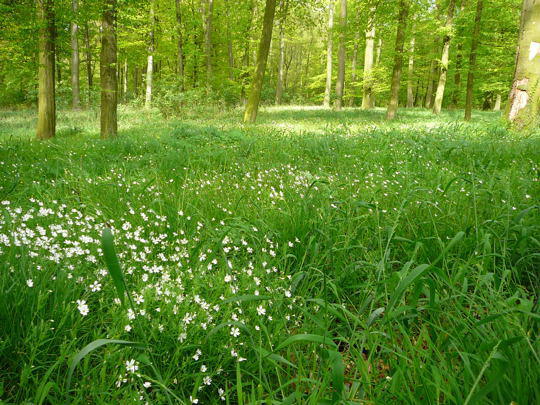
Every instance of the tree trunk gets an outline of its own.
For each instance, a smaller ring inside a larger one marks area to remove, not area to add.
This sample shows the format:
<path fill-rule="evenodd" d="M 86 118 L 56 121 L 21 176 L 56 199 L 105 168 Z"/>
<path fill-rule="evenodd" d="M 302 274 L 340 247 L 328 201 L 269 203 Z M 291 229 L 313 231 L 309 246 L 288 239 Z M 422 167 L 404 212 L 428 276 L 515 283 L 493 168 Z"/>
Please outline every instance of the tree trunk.
<path fill-rule="evenodd" d="M 117 134 L 117 77 L 116 73 L 117 67 L 117 50 L 116 25 L 116 0 L 105 0 L 104 8 L 102 12 L 102 32 L 101 45 L 100 66 L 101 88 L 101 138 L 115 137 Z"/>
<path fill-rule="evenodd" d="M 364 59 L 363 87 L 362 110 L 372 109 L 374 107 L 373 96 L 373 80 L 372 73 L 374 58 L 375 28 L 375 9 L 372 9 L 368 23 L 368 27 L 366 31 L 366 43 Z"/>
<path fill-rule="evenodd" d="M 207 0 L 206 20 L 205 39 L 206 68 L 206 83 L 207 89 L 210 89 L 212 85 L 213 77 L 212 44 L 213 17 L 213 0 Z"/>
<path fill-rule="evenodd" d="M 333 35 L 334 13 L 334 0 L 330 0 L 329 6 L 329 10 L 327 47 L 327 55 L 326 78 L 325 94 L 324 97 L 323 106 L 327 108 L 330 106 L 331 97 L 332 75 L 333 48 Z"/>
<path fill-rule="evenodd" d="M 250 51 L 250 36 L 255 10 L 254 0 L 251 0 L 249 4 L 250 17 L 244 31 L 245 43 L 243 58 L 243 71 L 240 76 L 242 84 L 240 98 L 240 102 L 243 106 L 247 104 L 246 89 L 249 76 L 248 70 L 250 65 L 249 57 Z"/>
<path fill-rule="evenodd" d="M 230 81 L 234 81 L 234 61 L 233 44 L 231 36 L 230 24 L 231 24 L 230 16 L 229 1 L 225 0 L 226 16 L 227 21 L 226 30 L 227 47 L 228 59 L 228 77 Z"/>
<path fill-rule="evenodd" d="M 357 77 L 357 63 L 359 43 L 360 38 L 359 36 L 359 32 L 356 32 L 354 40 L 353 53 L 351 65 L 351 83 L 354 85 L 356 81 Z M 348 104 L 350 107 L 354 106 L 355 102 L 355 96 L 354 91 L 353 93 L 349 99 Z"/>
<path fill-rule="evenodd" d="M 414 105 L 414 88 L 413 84 L 414 68 L 414 60 L 415 42 L 415 38 L 413 37 L 410 43 L 410 52 L 408 66 L 408 70 L 407 93 L 407 108 L 412 108 Z"/>
<path fill-rule="evenodd" d="M 398 26 L 396 38 L 395 49 L 394 63 L 391 88 L 391 95 L 386 116 L 388 120 L 394 119 L 398 108 L 400 83 L 403 60 L 403 53 L 407 20 L 409 8 L 409 0 L 400 0 L 400 10 L 398 20 Z"/>
<path fill-rule="evenodd" d="M 446 25 L 446 34 L 443 41 L 443 47 L 441 59 L 439 80 L 438 82 L 437 89 L 433 106 L 433 113 L 438 114 L 441 112 L 445 89 L 446 84 L 449 60 L 449 53 L 452 36 L 451 37 L 451 32 L 453 25 L 455 6 L 456 0 L 450 0 L 448 10 Z"/>
<path fill-rule="evenodd" d="M 87 78 L 88 86 L 88 103 L 91 104 L 91 95 L 93 84 L 93 75 L 92 56 L 90 40 L 90 35 L 88 23 L 87 21 L 85 24 L 85 35 L 84 33 L 85 41 L 86 65 Z"/>
<path fill-rule="evenodd" d="M 176 12 L 176 22 L 177 44 L 177 66 L 180 85 L 180 90 L 184 91 L 185 87 L 184 68 L 183 38 L 182 33 L 182 23 L 181 4 L 181 0 L 175 0 Z"/>
<path fill-rule="evenodd" d="M 345 80 L 346 48 L 345 47 L 346 36 L 347 14 L 347 0 L 341 0 L 340 7 L 340 36 L 338 52 L 338 75 L 336 85 L 336 93 L 335 108 L 338 112 L 342 109 L 344 92 Z"/>
<path fill-rule="evenodd" d="M 380 37 L 377 44 L 376 54 L 374 66 L 376 67 L 380 64 L 382 51 L 383 41 L 384 40 Z M 374 108 L 376 107 L 376 95 L 374 91 L 374 89 L 372 89 L 372 97 L 371 95 L 373 109 Z"/>
<path fill-rule="evenodd" d="M 261 94 L 264 77 L 268 56 L 272 35 L 273 23 L 276 6 L 276 0 L 266 0 L 262 33 L 258 51 L 256 68 L 250 93 L 246 106 L 244 116 L 244 122 L 254 123 L 255 122 L 258 110 Z"/>
<path fill-rule="evenodd" d="M 123 83 L 123 92 L 124 100 L 128 99 L 127 98 L 128 90 L 128 61 L 126 56 L 124 63 Z"/>
<path fill-rule="evenodd" d="M 54 137 L 56 124 L 55 85 L 55 27 L 54 4 L 54 0 L 37 0 L 36 4 L 37 8 L 37 20 L 39 24 L 39 42 L 38 93 L 38 108 L 37 139 L 46 139 Z"/>
<path fill-rule="evenodd" d="M 511 122 L 513 127 L 517 129 L 526 129 L 531 128 L 538 123 L 538 118 L 540 102 L 540 0 L 524 0 L 522 8 L 520 33 L 513 84 L 511 89 L 507 111 L 507 118 Z"/>
<path fill-rule="evenodd" d="M 71 61 L 71 72 L 72 94 L 72 107 L 75 111 L 80 108 L 80 95 L 79 72 L 79 60 L 78 37 L 78 25 L 76 21 L 78 9 L 78 0 L 72 0 L 72 4 L 73 20 L 75 20 L 71 22 L 71 48 L 72 52 Z"/>
<path fill-rule="evenodd" d="M 432 106 L 433 97 L 434 79 L 436 77 L 437 71 L 437 65 L 436 67 L 437 62 L 433 59 L 430 64 L 430 67 L 428 75 L 428 79 L 425 98 L 425 108 L 431 108 Z"/>
<path fill-rule="evenodd" d="M 285 29 L 286 9 L 285 0 L 280 0 L 280 12 L 281 14 L 279 24 L 279 32 L 280 36 L 279 43 L 279 57 L 278 70 L 275 100 L 275 105 L 281 105 L 282 103 L 283 86 L 284 76 L 285 49 Z"/>
<path fill-rule="evenodd" d="M 497 111 L 497 112 L 501 110 L 501 106 L 502 98 L 500 93 L 497 93 L 496 95 L 496 99 L 495 104 L 493 110 L 493 111 Z"/>
<path fill-rule="evenodd" d="M 474 29 L 472 38 L 470 54 L 469 59 L 469 69 L 467 79 L 466 99 L 465 114 L 465 120 L 470 120 L 472 115 L 472 108 L 474 84 L 474 72 L 476 67 L 477 53 L 477 49 L 479 41 L 480 31 L 481 19 L 483 8 L 483 0 L 477 0 L 477 4 L 476 13 L 474 24 Z"/>
<path fill-rule="evenodd" d="M 463 40 L 462 42 L 463 34 L 463 30 L 459 30 L 456 36 L 459 40 L 457 45 L 456 58 L 454 78 L 454 90 L 451 103 L 452 107 L 456 108 L 459 103 L 461 92 L 461 74 L 463 55 Z M 466 7 L 467 0 L 459 0 L 457 8 L 459 10 L 459 14 L 462 15 Z"/>
<path fill-rule="evenodd" d="M 149 19 L 150 29 L 149 36 L 149 40 L 147 61 L 146 84 L 145 105 L 146 110 L 151 107 L 152 99 L 153 82 L 154 64 L 155 38 L 155 0 L 150 1 Z"/>

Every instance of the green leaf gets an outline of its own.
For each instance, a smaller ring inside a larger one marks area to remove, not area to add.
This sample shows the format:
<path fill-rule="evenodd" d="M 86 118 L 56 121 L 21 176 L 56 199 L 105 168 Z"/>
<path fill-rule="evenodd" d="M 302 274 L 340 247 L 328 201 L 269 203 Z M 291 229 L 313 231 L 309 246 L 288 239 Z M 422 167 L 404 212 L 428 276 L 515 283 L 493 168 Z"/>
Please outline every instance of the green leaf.
<path fill-rule="evenodd" d="M 102 246 L 104 257 L 105 262 L 115 285 L 118 295 L 122 303 L 124 303 L 125 296 L 126 292 L 126 286 L 122 271 L 115 250 L 114 242 L 112 233 L 110 229 L 107 228 L 102 231 Z"/>
<path fill-rule="evenodd" d="M 329 337 L 312 334 L 297 334 L 299 335 L 294 335 L 287 339 L 278 346 L 275 350 L 280 350 L 294 343 L 304 342 L 321 344 L 330 346 L 336 350 L 337 350 L 337 346 Z"/>
<path fill-rule="evenodd" d="M 129 341 L 122 340 L 104 339 L 97 339 L 90 343 L 82 349 L 74 356 L 70 362 L 69 367 L 67 381 L 67 389 L 69 390 L 70 385 L 73 373 L 76 367 L 84 357 L 86 357 L 88 354 L 102 346 L 109 344 L 129 345 L 132 346 L 137 345 L 141 345 L 140 343 Z"/>

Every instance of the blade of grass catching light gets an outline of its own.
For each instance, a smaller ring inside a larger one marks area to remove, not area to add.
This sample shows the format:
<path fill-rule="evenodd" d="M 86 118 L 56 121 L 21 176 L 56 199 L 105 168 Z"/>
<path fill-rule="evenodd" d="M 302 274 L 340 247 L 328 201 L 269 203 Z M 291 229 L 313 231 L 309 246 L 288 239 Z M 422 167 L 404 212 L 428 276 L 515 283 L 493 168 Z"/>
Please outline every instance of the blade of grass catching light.
<path fill-rule="evenodd" d="M 67 380 L 67 392 L 70 386 L 73 373 L 76 367 L 82 359 L 92 352 L 100 347 L 108 344 L 131 345 L 140 345 L 140 343 L 122 340 L 104 339 L 97 339 L 90 343 L 82 349 L 74 356 L 70 362 Z"/>
<path fill-rule="evenodd" d="M 118 258 L 115 251 L 114 241 L 112 233 L 110 229 L 107 228 L 103 230 L 101 239 L 104 258 L 107 267 L 115 285 L 117 292 L 122 304 L 124 304 L 126 289 L 127 291 L 125 282 Z"/>

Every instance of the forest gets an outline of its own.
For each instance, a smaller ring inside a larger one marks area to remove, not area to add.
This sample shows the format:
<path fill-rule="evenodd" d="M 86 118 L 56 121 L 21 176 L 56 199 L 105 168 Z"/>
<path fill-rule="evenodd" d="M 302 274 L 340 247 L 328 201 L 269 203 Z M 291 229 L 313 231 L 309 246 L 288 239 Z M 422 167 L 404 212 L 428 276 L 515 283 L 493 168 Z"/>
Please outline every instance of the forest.
<path fill-rule="evenodd" d="M 540 0 L 0 0 L 0 404 L 495 404 L 527 405 L 540 402 Z"/>

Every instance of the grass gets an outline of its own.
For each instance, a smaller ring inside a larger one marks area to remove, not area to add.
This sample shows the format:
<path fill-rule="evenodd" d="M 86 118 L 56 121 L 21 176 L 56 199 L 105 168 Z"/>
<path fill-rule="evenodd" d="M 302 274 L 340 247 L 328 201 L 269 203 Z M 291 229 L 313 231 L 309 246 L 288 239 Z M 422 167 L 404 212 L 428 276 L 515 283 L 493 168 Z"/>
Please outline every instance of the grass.
<path fill-rule="evenodd" d="M 96 111 L 60 112 L 57 138 L 50 142 L 34 142 L 35 111 L 0 111 L 0 399 L 8 403 L 245 403 L 393 403 L 528 404 L 540 401 L 540 345 L 538 337 L 538 303 L 540 256 L 540 136 L 520 137 L 507 132 L 496 114 L 476 112 L 474 123 L 461 123 L 459 110 L 435 118 L 426 110 L 404 110 L 396 122 L 386 124 L 383 111 L 361 112 L 350 108 L 340 113 L 312 108 L 288 107 L 263 110 L 256 126 L 239 125 L 240 111 L 194 111 L 166 121 L 155 112 L 122 108 L 119 139 L 100 141 Z M 110 228 L 115 239 L 102 245 L 101 233 Z M 120 302 L 124 287 L 133 301 Z M 122 273 L 114 269 L 117 257 Z"/>

